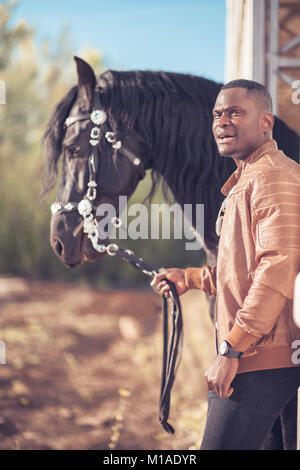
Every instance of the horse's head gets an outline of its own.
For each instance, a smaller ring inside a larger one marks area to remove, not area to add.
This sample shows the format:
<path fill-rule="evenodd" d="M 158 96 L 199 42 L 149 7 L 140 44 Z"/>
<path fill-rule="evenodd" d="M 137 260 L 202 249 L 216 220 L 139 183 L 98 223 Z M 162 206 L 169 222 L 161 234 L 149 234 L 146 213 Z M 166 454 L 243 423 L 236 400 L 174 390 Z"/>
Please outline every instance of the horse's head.
<path fill-rule="evenodd" d="M 81 59 L 75 58 L 77 67 L 78 85 L 58 105 L 50 120 L 44 138 L 46 145 L 46 160 L 48 160 L 48 172 L 56 173 L 59 154 L 63 155 L 61 178 L 56 201 L 51 207 L 52 212 L 50 238 L 51 245 L 58 258 L 67 266 L 73 267 L 85 261 L 92 261 L 102 255 L 104 246 L 108 244 L 108 238 L 98 236 L 96 212 L 102 204 L 111 204 L 115 209 L 115 214 L 119 216 L 119 195 L 130 196 L 145 173 L 145 165 L 142 156 L 145 152 L 145 148 L 134 129 L 123 129 L 120 116 L 113 114 L 105 97 L 106 87 L 97 83 L 93 69 Z"/>

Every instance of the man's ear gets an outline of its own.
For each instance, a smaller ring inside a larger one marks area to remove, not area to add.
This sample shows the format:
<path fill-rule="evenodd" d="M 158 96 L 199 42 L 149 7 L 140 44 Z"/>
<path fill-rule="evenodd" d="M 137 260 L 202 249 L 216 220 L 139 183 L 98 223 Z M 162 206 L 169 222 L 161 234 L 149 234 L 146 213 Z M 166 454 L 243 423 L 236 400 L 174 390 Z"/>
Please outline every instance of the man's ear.
<path fill-rule="evenodd" d="M 274 124 L 274 115 L 271 113 L 264 113 L 263 120 L 263 130 L 266 134 L 268 133 L 272 133 L 273 128 Z"/>
<path fill-rule="evenodd" d="M 76 63 L 78 82 L 78 97 L 82 99 L 84 103 L 84 107 L 88 109 L 90 108 L 93 100 L 94 91 L 96 84 L 96 78 L 93 70 L 91 66 L 86 62 L 78 57 L 74 56 L 74 59 Z"/>

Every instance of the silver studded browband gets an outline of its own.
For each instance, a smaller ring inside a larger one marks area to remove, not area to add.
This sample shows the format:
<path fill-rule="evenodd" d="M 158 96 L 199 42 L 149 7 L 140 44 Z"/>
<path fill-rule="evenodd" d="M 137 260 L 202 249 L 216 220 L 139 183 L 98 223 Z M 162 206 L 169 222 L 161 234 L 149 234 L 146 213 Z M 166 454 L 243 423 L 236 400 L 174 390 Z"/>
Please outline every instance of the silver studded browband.
<path fill-rule="evenodd" d="M 65 126 L 68 127 L 72 125 L 77 121 L 84 120 L 90 120 L 94 125 L 90 132 L 90 138 L 89 142 L 91 147 L 91 154 L 89 158 L 89 171 L 90 175 L 87 192 L 84 198 L 78 203 L 74 202 L 70 202 L 63 204 L 57 201 L 51 205 L 51 214 L 55 215 L 61 212 L 70 212 L 76 209 L 84 221 L 83 226 L 83 232 L 87 234 L 95 250 L 102 253 L 109 252 L 106 245 L 97 243 L 99 239 L 98 224 L 93 214 L 95 207 L 93 203 L 97 195 L 97 186 L 96 177 L 99 163 L 98 148 L 100 133 L 100 126 L 107 121 L 107 115 L 105 111 L 100 109 L 94 109 L 91 114 L 83 114 L 78 116 L 68 117 L 65 121 Z M 142 167 L 140 159 L 127 149 L 123 148 L 121 141 L 117 140 L 113 132 L 106 132 L 105 137 L 115 150 L 120 150 L 132 163 L 140 172 L 143 178 L 145 171 Z M 120 225 L 120 218 L 115 218 L 113 223 L 116 227 Z M 95 93 L 96 101 L 99 101 L 99 94 Z"/>

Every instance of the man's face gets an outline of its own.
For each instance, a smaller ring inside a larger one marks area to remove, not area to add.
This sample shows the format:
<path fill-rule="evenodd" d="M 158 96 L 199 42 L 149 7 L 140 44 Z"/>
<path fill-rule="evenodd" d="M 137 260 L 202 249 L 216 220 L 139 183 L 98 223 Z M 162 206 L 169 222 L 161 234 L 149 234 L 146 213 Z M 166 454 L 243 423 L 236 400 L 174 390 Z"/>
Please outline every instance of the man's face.
<path fill-rule="evenodd" d="M 212 127 L 215 140 L 217 144 L 220 155 L 222 156 L 234 158 L 238 160 L 243 160 L 252 153 L 255 149 L 261 145 L 266 138 L 266 123 L 264 119 L 266 113 L 260 104 L 253 95 L 247 93 L 247 90 L 243 88 L 229 88 L 221 91 L 217 97 L 213 111 L 213 125 Z"/>

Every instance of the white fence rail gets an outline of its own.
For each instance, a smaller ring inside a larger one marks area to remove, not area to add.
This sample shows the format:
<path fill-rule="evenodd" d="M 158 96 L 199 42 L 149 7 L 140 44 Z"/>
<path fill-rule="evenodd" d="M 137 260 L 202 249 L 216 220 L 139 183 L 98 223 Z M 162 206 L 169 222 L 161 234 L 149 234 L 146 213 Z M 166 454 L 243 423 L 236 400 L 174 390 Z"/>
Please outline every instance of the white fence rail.
<path fill-rule="evenodd" d="M 298 274 L 295 281 L 294 290 L 294 302 L 293 315 L 295 324 L 300 328 L 300 273 L 298 273 Z M 297 421 L 297 450 L 300 450 L 300 388 L 299 386 L 298 393 L 298 402 Z"/>

